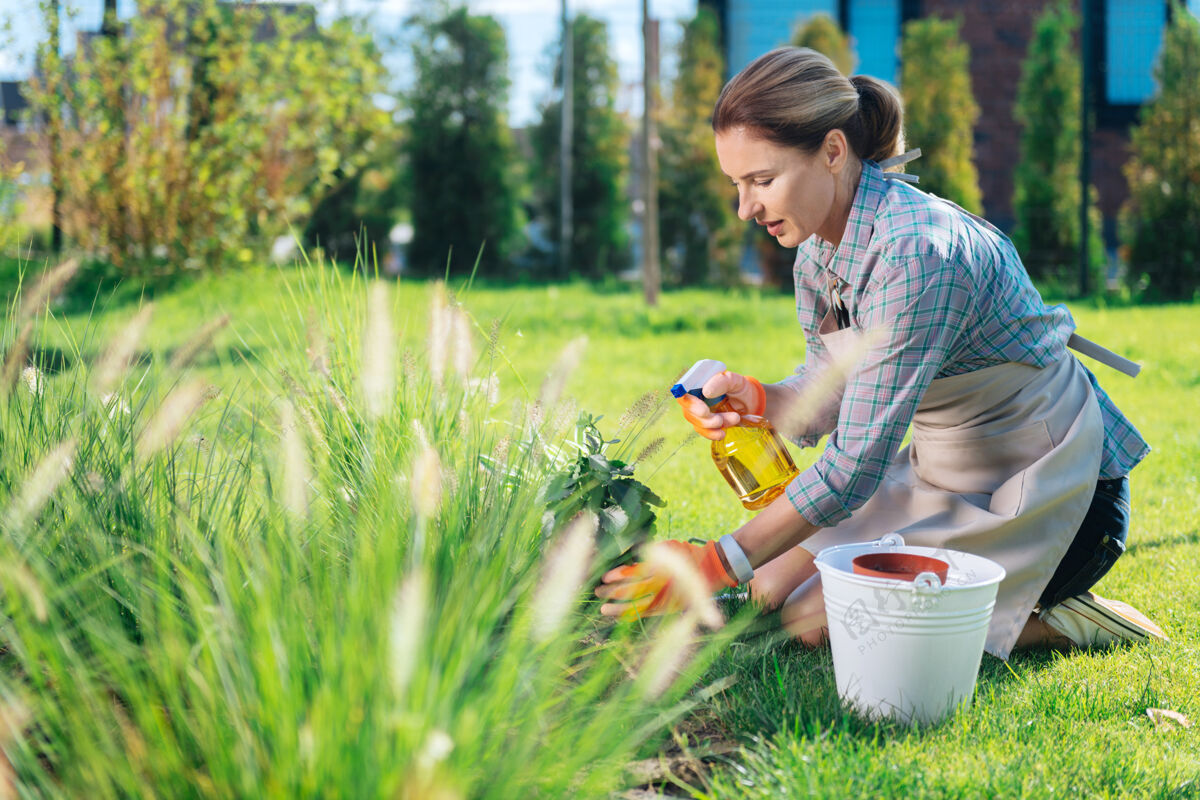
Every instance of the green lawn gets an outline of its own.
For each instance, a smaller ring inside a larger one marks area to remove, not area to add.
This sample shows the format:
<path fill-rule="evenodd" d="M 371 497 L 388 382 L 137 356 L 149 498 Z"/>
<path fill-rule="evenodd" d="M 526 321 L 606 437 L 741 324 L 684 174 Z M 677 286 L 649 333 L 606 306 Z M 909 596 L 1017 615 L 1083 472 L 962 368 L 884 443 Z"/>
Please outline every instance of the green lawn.
<path fill-rule="evenodd" d="M 680 748 L 705 761 L 700 772 L 682 768 L 659 789 L 668 794 L 712 797 L 853 796 L 1014 797 L 1200 797 L 1200 733 L 1192 729 L 1157 729 L 1146 708 L 1172 709 L 1200 722 L 1195 684 L 1200 668 L 1200 434 L 1194 421 L 1200 406 L 1200 315 L 1194 305 L 1114 308 L 1070 304 L 1081 333 L 1145 365 L 1137 380 L 1090 363 L 1106 389 L 1155 448 L 1131 477 L 1134 511 L 1129 551 L 1099 587 L 1100 593 L 1133 603 L 1159 622 L 1173 639 L 1165 644 L 1062 656 L 1043 653 L 1018 653 L 1006 664 L 985 655 L 974 706 L 927 731 L 864 723 L 846 714 L 837 700 L 829 652 L 804 650 L 772 635 L 770 617 L 754 622 L 705 667 L 699 686 L 733 676 L 737 682 L 692 707 L 674 726 L 673 740 L 649 734 L 640 751 L 597 753 L 596 760 L 679 754 Z M 576 353 L 555 415 L 572 418 L 577 409 L 603 415 L 601 431 L 610 435 L 626 410 L 648 391 L 660 394 L 697 358 L 712 357 L 766 381 L 784 377 L 804 356 L 791 296 L 754 291 L 669 291 L 654 310 L 645 308 L 638 293 L 602 293 L 577 285 L 500 288 L 451 286 L 473 322 L 472 349 L 481 370 L 499 377 L 499 402 L 471 407 L 486 422 L 516 418 L 508 409 L 536 399 L 563 352 Z M 178 378 L 155 371 L 210 319 L 228 313 L 232 320 L 189 371 L 220 387 L 231 402 L 224 413 L 204 415 L 194 424 L 213 429 L 242 414 L 241 428 L 254 427 L 255 407 L 285 395 L 279 369 L 304 362 L 307 320 L 325 318 L 332 351 L 363 348 L 361 285 L 332 279 L 312 291 L 313 272 L 263 270 L 207 277 L 155 298 L 155 314 L 141 345 L 141 364 L 164 388 Z M 665 438 L 657 455 L 638 467 L 637 476 L 667 500 L 659 515 L 658 536 L 716 538 L 748 518 L 712 465 L 704 442 L 670 409 L 639 441 Z M 127 292 L 71 303 L 38 330 L 36 345 L 60 364 L 91 363 L 137 310 L 137 296 Z M 428 334 L 431 284 L 402 282 L 390 285 L 401 370 L 419 369 Z M 224 783 L 202 767 L 206 746 L 190 743 L 181 769 L 199 770 L 212 783 L 252 796 L 244 777 Z M 497 788 L 464 780 L 456 785 L 465 796 L 499 796 Z M 147 785 L 133 783 L 101 795 L 141 794 Z M 296 788 L 309 797 L 323 784 L 318 776 Z M 376 770 L 381 745 L 371 739 L 372 757 L 360 759 Z M 794 451 L 798 465 L 810 464 L 815 453 Z M 364 692 L 375 684 L 366 676 L 354 685 Z M 53 795 L 53 775 L 37 791 Z M 401 797 L 421 792 L 404 783 Z M 437 404 L 436 395 L 423 394 L 420 402 Z M 50 382 L 69 380 L 70 368 Z M 409 458 L 397 444 L 398 463 Z M 301 670 L 309 681 L 322 673 Z"/>

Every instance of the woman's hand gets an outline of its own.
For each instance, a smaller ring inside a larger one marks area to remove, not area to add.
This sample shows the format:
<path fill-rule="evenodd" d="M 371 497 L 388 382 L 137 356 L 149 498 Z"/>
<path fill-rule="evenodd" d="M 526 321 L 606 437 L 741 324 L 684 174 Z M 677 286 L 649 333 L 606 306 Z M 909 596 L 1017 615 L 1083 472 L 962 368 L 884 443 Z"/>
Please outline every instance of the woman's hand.
<path fill-rule="evenodd" d="M 692 395 L 684 395 L 676 400 L 681 407 L 685 418 L 701 436 L 714 441 L 725 437 L 725 428 L 739 425 L 742 415 L 763 415 L 766 403 L 766 395 L 763 386 L 757 379 L 726 370 L 710 378 L 702 388 L 703 395 L 710 398 L 725 395 L 733 411 L 715 412 L 702 400 Z"/>
<path fill-rule="evenodd" d="M 678 611 L 695 606 L 711 606 L 712 593 L 721 588 L 736 586 L 738 582 L 728 571 L 722 560 L 715 540 L 699 545 L 673 540 L 650 544 L 645 561 L 614 568 L 602 576 L 602 584 L 594 592 L 600 598 L 620 602 L 609 602 L 602 605 L 601 614 L 628 620 Z"/>

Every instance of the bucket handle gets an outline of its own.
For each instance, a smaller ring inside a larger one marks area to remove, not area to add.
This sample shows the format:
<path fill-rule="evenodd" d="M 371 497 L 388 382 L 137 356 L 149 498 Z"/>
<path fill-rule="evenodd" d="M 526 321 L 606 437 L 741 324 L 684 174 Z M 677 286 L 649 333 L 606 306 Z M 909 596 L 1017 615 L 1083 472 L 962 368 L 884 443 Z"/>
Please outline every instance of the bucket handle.
<path fill-rule="evenodd" d="M 937 575 L 932 572 L 926 571 L 920 573 L 913 579 L 912 583 L 916 596 L 913 601 L 913 608 L 920 611 L 926 611 L 935 604 L 942 591 L 943 586 Z"/>
<path fill-rule="evenodd" d="M 894 532 L 885 535 L 874 542 L 876 546 L 881 547 L 894 548 L 904 546 L 904 538 L 899 534 Z"/>

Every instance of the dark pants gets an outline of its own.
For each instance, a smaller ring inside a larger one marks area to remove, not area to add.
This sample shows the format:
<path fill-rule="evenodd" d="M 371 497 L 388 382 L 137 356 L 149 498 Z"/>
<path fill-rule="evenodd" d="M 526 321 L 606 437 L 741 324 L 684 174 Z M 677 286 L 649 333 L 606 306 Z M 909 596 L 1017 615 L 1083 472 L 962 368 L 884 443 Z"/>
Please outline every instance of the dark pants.
<path fill-rule="evenodd" d="M 1130 496 L 1127 476 L 1115 479 L 1098 481 L 1090 506 L 1078 531 L 1059 565 L 1039 599 L 1042 608 L 1049 608 L 1070 597 L 1084 593 L 1099 581 L 1109 570 L 1124 551 L 1130 520 Z"/>

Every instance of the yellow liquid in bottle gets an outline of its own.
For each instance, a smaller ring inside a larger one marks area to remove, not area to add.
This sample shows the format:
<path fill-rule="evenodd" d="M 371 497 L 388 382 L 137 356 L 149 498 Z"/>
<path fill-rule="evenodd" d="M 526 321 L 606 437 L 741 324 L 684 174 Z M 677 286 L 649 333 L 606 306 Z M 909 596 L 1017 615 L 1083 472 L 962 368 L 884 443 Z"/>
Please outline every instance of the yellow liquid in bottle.
<path fill-rule="evenodd" d="M 782 494 L 789 483 L 798 475 L 798 471 L 782 440 L 769 422 L 758 416 L 743 415 L 741 423 L 735 427 L 725 428 L 725 438 L 711 443 L 712 459 L 746 509 L 757 510 L 766 506 Z M 723 402 L 713 409 L 718 412 L 732 410 Z"/>

